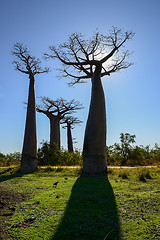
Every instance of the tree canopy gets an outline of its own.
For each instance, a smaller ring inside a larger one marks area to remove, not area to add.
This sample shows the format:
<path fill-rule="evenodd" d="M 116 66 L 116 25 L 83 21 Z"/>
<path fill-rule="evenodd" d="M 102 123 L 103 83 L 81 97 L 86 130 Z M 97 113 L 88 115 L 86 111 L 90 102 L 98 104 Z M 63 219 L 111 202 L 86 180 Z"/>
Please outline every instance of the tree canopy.
<path fill-rule="evenodd" d="M 79 101 L 75 101 L 73 98 L 71 101 L 68 101 L 62 98 L 58 98 L 55 100 L 53 100 L 48 97 L 40 97 L 41 101 L 41 104 L 37 105 L 37 108 L 36 106 L 37 111 L 46 114 L 49 118 L 49 114 L 51 115 L 55 114 L 61 118 L 59 119 L 63 119 L 64 118 L 66 114 L 71 114 L 78 110 L 83 108 L 81 103 Z"/>
<path fill-rule="evenodd" d="M 23 73 L 27 74 L 31 73 L 35 75 L 35 74 L 46 73 L 47 73 L 51 70 L 47 67 L 43 68 L 41 67 L 41 63 L 40 59 L 35 57 L 36 56 L 31 56 L 29 49 L 21 43 L 15 43 L 13 47 L 13 50 L 11 51 L 12 55 L 16 56 L 17 60 L 14 60 L 13 63 L 15 67 L 15 70 L 17 70 Z"/>
<path fill-rule="evenodd" d="M 79 124 L 83 122 L 80 120 L 76 117 L 75 117 L 68 115 L 69 116 L 65 116 L 63 120 L 62 118 L 61 124 L 66 124 L 66 125 L 62 127 L 65 128 L 69 125 L 72 129 L 73 129 L 76 124 Z"/>
<path fill-rule="evenodd" d="M 104 35 L 99 33 L 98 29 L 92 37 L 86 40 L 84 35 L 76 33 L 73 33 L 66 42 L 57 46 L 49 46 L 49 53 L 45 53 L 44 55 L 46 59 L 48 58 L 59 59 L 63 65 L 60 71 L 60 77 L 69 77 L 71 80 L 69 84 L 72 85 L 85 82 L 85 79 L 91 78 L 93 74 L 96 65 L 101 64 L 102 68 L 101 77 L 105 76 L 109 76 L 111 73 L 116 72 L 122 69 L 125 69 L 132 65 L 132 63 L 125 61 L 131 53 L 124 48 L 126 41 L 133 38 L 134 34 L 132 31 L 124 32 L 120 29 L 116 27 L 112 27 L 108 34 Z"/>

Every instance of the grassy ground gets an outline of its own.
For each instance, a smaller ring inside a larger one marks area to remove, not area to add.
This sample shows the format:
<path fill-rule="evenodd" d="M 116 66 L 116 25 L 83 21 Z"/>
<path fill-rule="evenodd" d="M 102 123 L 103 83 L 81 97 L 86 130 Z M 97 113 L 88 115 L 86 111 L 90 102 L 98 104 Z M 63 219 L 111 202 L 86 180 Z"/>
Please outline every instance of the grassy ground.
<path fill-rule="evenodd" d="M 69 169 L 61 168 L 53 169 L 49 168 L 43 169 L 39 169 L 36 173 L 23 175 L 15 171 L 18 169 L 0 169 L 0 209 L 1 239 L 21 239 L 30 240 L 35 239 L 58 240 L 113 240 L 117 239 L 132 240 L 146 240 L 160 239 L 160 219 L 159 215 L 160 203 L 160 167 L 155 168 L 139 168 L 119 169 L 109 168 L 108 173 L 108 177 L 104 175 L 98 176 L 82 176 L 79 169 Z"/>

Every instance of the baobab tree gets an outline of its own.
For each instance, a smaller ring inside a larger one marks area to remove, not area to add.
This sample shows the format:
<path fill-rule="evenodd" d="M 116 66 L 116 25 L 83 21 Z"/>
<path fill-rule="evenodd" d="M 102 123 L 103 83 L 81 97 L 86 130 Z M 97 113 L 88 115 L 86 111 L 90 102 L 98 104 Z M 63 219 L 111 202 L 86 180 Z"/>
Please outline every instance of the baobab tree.
<path fill-rule="evenodd" d="M 29 79 L 29 92 L 28 97 L 27 112 L 25 128 L 24 140 L 23 144 L 22 155 L 20 171 L 23 173 L 30 173 L 35 171 L 37 167 L 37 145 L 36 124 L 36 111 L 35 90 L 35 75 L 36 75 L 49 72 L 49 68 L 42 68 L 40 59 L 37 58 L 33 56 L 31 56 L 30 52 L 27 47 L 22 44 L 18 43 L 15 43 L 13 49 L 14 50 L 10 53 L 15 56 L 17 60 L 13 61 L 14 67 L 15 65 L 15 70 L 21 71 L 20 72 L 28 75 Z"/>
<path fill-rule="evenodd" d="M 83 173 L 98 173 L 105 172 L 107 168 L 106 163 L 106 117 L 105 100 L 103 88 L 101 80 L 102 77 L 109 76 L 113 73 L 117 72 L 122 69 L 126 69 L 132 65 L 132 63 L 125 61 L 130 54 L 128 50 L 125 50 L 125 44 L 128 40 L 133 38 L 134 34 L 133 32 L 123 32 L 114 26 L 108 35 L 100 34 L 97 30 L 91 39 L 87 39 L 81 34 L 74 33 L 70 36 L 68 41 L 55 47 L 56 46 L 49 46 L 49 53 L 45 53 L 45 58 L 59 59 L 62 64 L 62 69 L 60 69 L 61 77 L 70 77 L 71 80 L 69 84 L 73 85 L 77 83 L 82 83 L 86 81 L 86 79 L 91 79 L 92 86 L 90 106 L 88 118 L 86 126 L 83 148 Z"/>
<path fill-rule="evenodd" d="M 76 117 L 70 116 L 66 116 L 63 120 L 62 118 L 61 124 L 65 124 L 67 125 L 63 126 L 63 128 L 67 128 L 67 139 L 68 151 L 73 152 L 73 143 L 71 129 L 73 129 L 76 124 L 79 124 L 83 122 L 81 121 Z"/>
<path fill-rule="evenodd" d="M 41 97 L 41 101 L 42 103 L 41 105 L 37 105 L 36 110 L 37 108 L 37 112 L 45 114 L 49 119 L 50 121 L 50 144 L 52 148 L 53 152 L 54 150 L 55 144 L 60 150 L 60 122 L 67 114 L 71 114 L 78 110 L 82 108 L 82 106 L 79 102 L 74 100 L 74 99 L 68 102 L 64 99 L 63 98 L 59 98 L 56 100 L 51 100 L 50 98 L 46 97 Z"/>

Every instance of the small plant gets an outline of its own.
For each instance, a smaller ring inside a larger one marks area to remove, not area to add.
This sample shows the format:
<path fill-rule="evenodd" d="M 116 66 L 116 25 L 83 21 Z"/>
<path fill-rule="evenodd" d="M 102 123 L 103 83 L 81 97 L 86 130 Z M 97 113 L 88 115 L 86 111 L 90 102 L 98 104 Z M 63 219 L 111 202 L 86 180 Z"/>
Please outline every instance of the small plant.
<path fill-rule="evenodd" d="M 115 174 L 113 173 L 115 172 L 111 169 L 107 170 L 107 173 L 111 175 Z"/>
<path fill-rule="evenodd" d="M 56 169 L 56 172 L 62 172 L 63 170 L 63 168 L 59 167 Z"/>
<path fill-rule="evenodd" d="M 152 179 L 152 177 L 149 171 L 148 170 L 145 174 L 145 177 L 148 179 Z"/>
<path fill-rule="evenodd" d="M 126 172 L 121 172 L 120 174 L 119 172 L 119 177 L 121 177 L 123 179 L 128 179 L 129 177 L 128 173 Z"/>
<path fill-rule="evenodd" d="M 144 173 L 140 173 L 142 174 L 139 174 L 139 180 L 143 182 L 146 182 L 145 174 Z"/>
<path fill-rule="evenodd" d="M 45 172 L 49 172 L 53 171 L 53 168 L 49 167 L 48 166 L 45 170 Z"/>
<path fill-rule="evenodd" d="M 149 179 L 153 179 L 152 178 L 150 171 L 146 170 L 140 172 L 138 177 L 140 181 L 146 182 L 148 178 Z"/>

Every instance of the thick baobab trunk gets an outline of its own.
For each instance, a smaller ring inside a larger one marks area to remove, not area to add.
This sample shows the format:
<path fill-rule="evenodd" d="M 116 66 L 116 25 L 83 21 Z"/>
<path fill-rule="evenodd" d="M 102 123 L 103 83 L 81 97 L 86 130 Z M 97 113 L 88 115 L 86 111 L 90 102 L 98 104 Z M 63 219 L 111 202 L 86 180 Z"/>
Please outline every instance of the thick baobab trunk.
<path fill-rule="evenodd" d="M 35 75 L 31 74 L 29 76 L 30 81 L 29 88 L 28 102 L 27 111 L 26 121 L 24 138 L 21 163 L 20 171 L 23 173 L 30 173 L 35 171 L 37 167 L 37 144 L 36 125 L 36 112 L 35 93 L 35 83 L 34 76 Z"/>
<path fill-rule="evenodd" d="M 104 93 L 101 81 L 101 65 L 97 65 L 94 73 L 92 77 L 92 85 L 91 100 L 90 105 L 89 114 L 86 126 L 84 142 L 83 151 L 83 172 L 86 173 L 98 174 L 106 171 L 107 168 L 106 163 L 106 119 L 105 100 Z"/>
<path fill-rule="evenodd" d="M 54 152 L 55 148 L 56 146 L 59 150 L 60 148 L 60 121 L 59 117 L 56 117 L 52 115 L 52 117 L 50 117 L 50 143 L 53 150 Z"/>
<path fill-rule="evenodd" d="M 71 131 L 71 127 L 68 123 L 67 128 L 67 137 L 68 147 L 68 151 L 74 152 L 73 151 L 73 144 Z"/>

